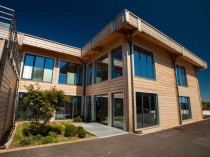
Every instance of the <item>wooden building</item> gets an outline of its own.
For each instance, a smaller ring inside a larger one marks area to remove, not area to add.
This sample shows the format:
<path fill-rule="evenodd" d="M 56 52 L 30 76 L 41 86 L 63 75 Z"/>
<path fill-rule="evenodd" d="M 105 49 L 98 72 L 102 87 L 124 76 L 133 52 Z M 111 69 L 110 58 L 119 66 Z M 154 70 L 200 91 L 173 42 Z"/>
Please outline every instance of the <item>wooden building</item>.
<path fill-rule="evenodd" d="M 146 22 L 127 10 L 124 10 L 102 30 L 85 45 L 81 49 L 22 33 L 18 33 L 19 49 L 21 56 L 21 68 L 18 87 L 19 97 L 16 104 L 16 120 L 27 120 L 27 115 L 31 113 L 20 106 L 19 102 L 22 97 L 24 97 L 25 87 L 30 84 L 38 84 L 41 89 L 46 89 L 55 88 L 62 89 L 68 95 L 72 96 L 72 103 L 64 105 L 60 110 L 56 111 L 55 116 L 53 120 L 62 120 L 71 119 L 81 115 L 86 122 L 97 122 L 102 124 L 132 132 L 148 133 L 181 125 L 198 121 L 203 118 L 197 72 L 207 68 L 207 63 L 179 44 Z"/>

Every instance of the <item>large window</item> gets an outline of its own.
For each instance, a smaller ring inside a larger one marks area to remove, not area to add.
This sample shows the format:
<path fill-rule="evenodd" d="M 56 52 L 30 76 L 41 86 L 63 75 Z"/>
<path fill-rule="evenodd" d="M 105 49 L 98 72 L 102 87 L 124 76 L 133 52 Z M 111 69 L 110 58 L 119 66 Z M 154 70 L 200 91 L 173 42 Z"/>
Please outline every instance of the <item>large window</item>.
<path fill-rule="evenodd" d="M 22 76 L 23 79 L 28 79 L 37 81 L 52 82 L 53 73 L 54 63 L 54 59 L 38 56 L 27 54 L 25 56 L 23 71 Z"/>
<path fill-rule="evenodd" d="M 141 77 L 153 79 L 155 78 L 154 71 L 154 60 L 153 53 L 150 52 L 134 45 L 133 50 L 134 48 L 134 62 L 135 76 L 139 76 Z"/>
<path fill-rule="evenodd" d="M 187 86 L 187 79 L 186 72 L 184 67 L 179 65 L 176 65 L 177 80 L 178 84 L 178 85 L 183 86 Z"/>
<path fill-rule="evenodd" d="M 122 48 L 121 46 L 113 50 L 112 51 L 112 78 L 115 78 L 123 75 L 123 67 L 122 52 Z"/>
<path fill-rule="evenodd" d="M 69 103 L 62 104 L 62 107 L 61 107 L 57 110 L 56 111 L 55 119 L 57 120 L 68 119 L 72 119 L 76 117 L 81 116 L 81 97 L 79 96 L 70 96 L 70 98 L 71 98 Z"/>
<path fill-rule="evenodd" d="M 60 61 L 60 65 L 59 66 L 60 70 L 59 77 L 59 83 L 64 84 L 83 85 L 82 84 L 82 80 L 83 70 L 83 66 L 79 64 L 76 64 L 64 61 Z"/>
<path fill-rule="evenodd" d="M 180 96 L 179 100 L 180 98 L 180 105 L 181 115 L 181 119 L 184 120 L 191 119 L 191 110 L 190 101 L 189 97 L 186 97 Z"/>
<path fill-rule="evenodd" d="M 87 82 L 86 83 L 87 85 L 91 85 L 92 83 L 92 63 L 91 63 L 87 65 Z"/>
<path fill-rule="evenodd" d="M 157 96 L 156 94 L 152 94 L 146 93 L 136 92 L 136 115 L 137 129 L 139 129 L 154 126 L 158 124 L 158 109 Z"/>
<path fill-rule="evenodd" d="M 95 82 L 98 83 L 103 81 L 108 80 L 108 55 L 106 55 L 96 60 L 95 65 L 96 65 L 95 68 Z"/>

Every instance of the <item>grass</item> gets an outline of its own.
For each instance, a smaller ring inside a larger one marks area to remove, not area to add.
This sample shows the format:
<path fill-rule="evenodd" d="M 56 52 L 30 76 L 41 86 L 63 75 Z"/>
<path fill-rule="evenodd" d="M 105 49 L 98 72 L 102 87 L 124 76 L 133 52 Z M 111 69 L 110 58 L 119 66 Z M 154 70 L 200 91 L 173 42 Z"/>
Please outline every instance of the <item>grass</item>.
<path fill-rule="evenodd" d="M 34 146 L 43 144 L 58 143 L 63 142 L 78 141 L 82 139 L 77 136 L 71 137 L 65 137 L 64 135 L 65 131 L 65 127 L 66 125 L 70 125 L 73 123 L 70 121 L 71 122 L 67 121 L 63 122 L 52 122 L 47 125 L 59 127 L 61 129 L 61 133 L 59 134 L 55 132 L 51 131 L 49 132 L 47 136 L 37 135 L 27 134 L 25 133 L 28 128 L 29 128 L 31 124 L 27 122 L 28 123 L 25 123 L 19 124 L 14 136 L 13 141 L 11 147 L 12 148 L 22 147 L 27 146 Z M 88 133 L 86 133 L 85 139 L 88 139 L 96 137 Z"/>

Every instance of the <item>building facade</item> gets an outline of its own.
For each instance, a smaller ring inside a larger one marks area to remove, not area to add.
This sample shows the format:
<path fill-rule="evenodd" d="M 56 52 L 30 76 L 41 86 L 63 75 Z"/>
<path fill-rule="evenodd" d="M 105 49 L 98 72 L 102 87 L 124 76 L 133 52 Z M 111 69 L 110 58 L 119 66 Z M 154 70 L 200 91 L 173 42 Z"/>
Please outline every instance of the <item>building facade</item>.
<path fill-rule="evenodd" d="M 19 52 L 17 36 L 15 20 L 14 15 L 15 17 L 15 13 L 14 10 L 0 6 L 0 141 L 8 131 L 10 129 L 12 129 L 14 122 L 15 100 L 18 93 L 18 88 L 17 90 L 18 84 L 18 80 L 20 71 L 19 56 Z"/>
<path fill-rule="evenodd" d="M 65 104 L 61 109 L 56 112 L 53 120 L 65 120 L 80 116 L 87 122 L 97 122 L 112 127 L 116 127 L 125 131 L 147 133 L 166 129 L 180 125 L 198 121 L 203 119 L 197 72 L 207 68 L 207 63 L 173 40 L 126 9 L 121 13 L 83 47 L 81 49 L 25 34 L 19 32 L 19 50 L 21 54 L 21 67 L 18 90 L 19 94 L 16 104 L 16 120 L 26 120 L 30 111 L 21 107 L 19 101 L 23 98 L 26 91 L 25 87 L 31 84 L 37 85 L 42 89 L 58 88 L 62 90 L 73 99 L 70 104 Z"/>

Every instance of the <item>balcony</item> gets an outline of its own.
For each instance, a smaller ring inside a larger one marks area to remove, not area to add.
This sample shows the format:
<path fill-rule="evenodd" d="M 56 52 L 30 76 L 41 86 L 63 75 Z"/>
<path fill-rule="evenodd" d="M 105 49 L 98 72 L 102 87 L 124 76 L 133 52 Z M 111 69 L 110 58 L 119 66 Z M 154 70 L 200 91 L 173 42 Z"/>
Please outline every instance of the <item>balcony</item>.
<path fill-rule="evenodd" d="M 19 77 L 20 71 L 20 57 L 18 45 L 18 40 L 16 28 L 15 11 L 13 10 L 0 5 L 0 39 L 6 40 L 5 41 L 5 52 L 7 51 L 11 60 L 17 77 Z M 0 62 L 2 59 L 3 51 L 0 55 Z"/>

